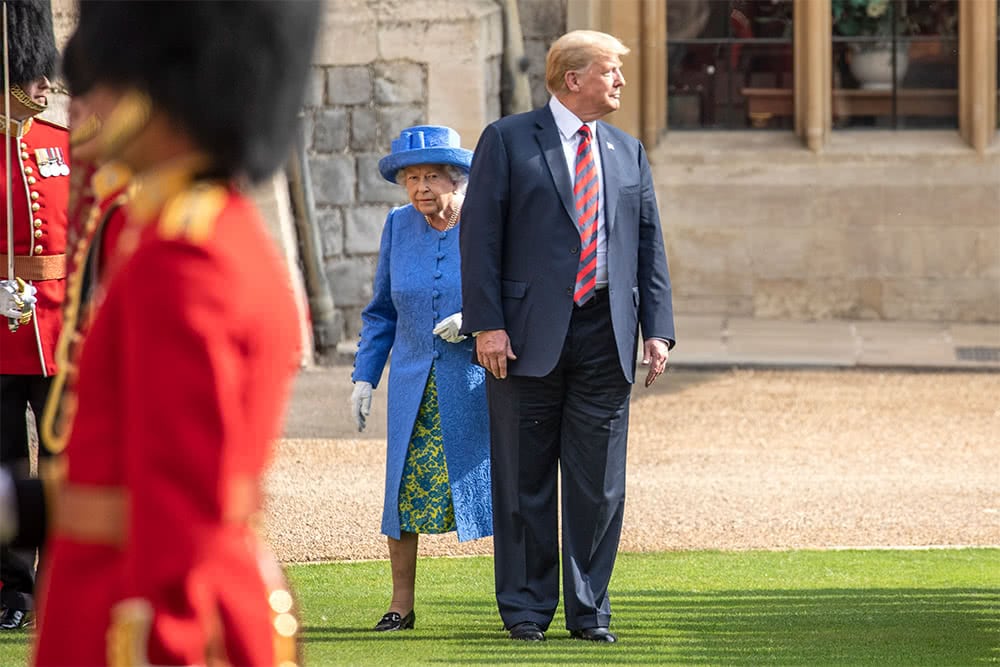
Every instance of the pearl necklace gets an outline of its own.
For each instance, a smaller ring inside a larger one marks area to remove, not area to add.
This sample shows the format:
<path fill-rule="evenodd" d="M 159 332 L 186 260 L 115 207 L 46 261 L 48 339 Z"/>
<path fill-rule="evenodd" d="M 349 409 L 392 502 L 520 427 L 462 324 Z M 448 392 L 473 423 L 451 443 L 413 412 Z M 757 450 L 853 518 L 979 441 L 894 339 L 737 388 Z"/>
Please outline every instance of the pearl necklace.
<path fill-rule="evenodd" d="M 438 231 L 448 231 L 454 228 L 457 223 L 460 210 L 460 206 L 454 206 L 453 211 L 445 228 Z M 432 228 L 436 229 L 433 224 L 430 216 L 424 215 L 427 222 Z"/>

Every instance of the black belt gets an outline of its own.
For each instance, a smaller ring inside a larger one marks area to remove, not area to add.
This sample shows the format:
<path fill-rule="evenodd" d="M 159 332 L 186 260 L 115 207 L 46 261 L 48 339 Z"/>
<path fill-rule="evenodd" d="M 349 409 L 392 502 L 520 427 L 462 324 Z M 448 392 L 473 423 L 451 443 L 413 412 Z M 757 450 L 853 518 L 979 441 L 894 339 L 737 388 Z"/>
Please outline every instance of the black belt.
<path fill-rule="evenodd" d="M 591 308 L 604 303 L 608 301 L 609 292 L 607 286 L 602 286 L 596 287 L 592 296 L 583 304 L 574 304 L 574 308 L 579 309 L 584 309 Z"/>

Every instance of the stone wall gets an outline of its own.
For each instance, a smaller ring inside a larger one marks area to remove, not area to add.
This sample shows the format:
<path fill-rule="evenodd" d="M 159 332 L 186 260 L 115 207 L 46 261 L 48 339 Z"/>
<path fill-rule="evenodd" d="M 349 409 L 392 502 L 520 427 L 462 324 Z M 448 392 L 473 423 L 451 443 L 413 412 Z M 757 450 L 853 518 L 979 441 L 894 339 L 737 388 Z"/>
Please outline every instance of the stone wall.
<path fill-rule="evenodd" d="M 381 179 L 376 163 L 389 151 L 391 141 L 405 127 L 417 124 L 450 125 L 460 133 L 464 147 L 474 148 L 482 127 L 499 116 L 500 61 L 503 37 L 500 7 L 491 0 L 401 2 L 397 0 L 327 0 L 325 19 L 306 104 L 304 129 L 324 262 L 335 304 L 344 324 L 344 341 L 354 343 L 360 326 L 360 311 L 368 303 L 383 223 L 390 208 L 407 202 L 404 189 Z"/>
<path fill-rule="evenodd" d="M 671 133 L 651 154 L 674 289 L 675 310 L 685 314 L 718 314 L 799 320 L 848 318 L 921 321 L 1000 322 L 1000 146 L 980 157 L 953 132 L 836 132 L 827 151 L 818 156 L 804 149 L 791 134 Z"/>
<path fill-rule="evenodd" d="M 539 107 L 547 103 L 549 96 L 545 86 L 545 60 L 550 45 L 565 32 L 567 9 L 566 0 L 518 0 L 518 8 L 524 43 L 524 50 L 528 63 L 528 72 L 532 95 L 532 107 Z"/>

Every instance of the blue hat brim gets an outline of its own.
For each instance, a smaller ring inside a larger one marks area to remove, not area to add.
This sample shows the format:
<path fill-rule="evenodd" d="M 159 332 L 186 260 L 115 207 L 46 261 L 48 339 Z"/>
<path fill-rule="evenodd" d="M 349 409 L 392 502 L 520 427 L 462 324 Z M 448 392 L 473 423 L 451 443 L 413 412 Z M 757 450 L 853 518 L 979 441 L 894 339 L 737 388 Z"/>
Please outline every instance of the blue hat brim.
<path fill-rule="evenodd" d="M 467 149 L 441 146 L 396 152 L 383 157 L 378 164 L 379 171 L 385 180 L 396 184 L 396 175 L 399 169 L 415 165 L 432 164 L 443 164 L 455 166 L 468 174 L 473 153 Z"/>

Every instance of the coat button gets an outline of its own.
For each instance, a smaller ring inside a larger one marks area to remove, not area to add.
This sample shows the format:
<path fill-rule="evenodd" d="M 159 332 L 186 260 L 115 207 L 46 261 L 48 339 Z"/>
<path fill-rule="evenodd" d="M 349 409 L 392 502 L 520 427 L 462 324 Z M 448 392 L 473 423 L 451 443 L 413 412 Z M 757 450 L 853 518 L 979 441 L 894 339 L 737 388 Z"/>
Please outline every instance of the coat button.
<path fill-rule="evenodd" d="M 435 298 L 439 297 L 440 295 L 439 291 L 437 290 L 433 290 L 432 293 L 432 297 Z"/>
<path fill-rule="evenodd" d="M 439 312 L 435 310 L 436 311 L 432 311 L 432 316 L 436 321 L 439 316 Z"/>
<path fill-rule="evenodd" d="M 41 219 L 35 219 L 33 222 L 33 226 L 36 228 L 40 228 L 41 227 L 43 223 Z"/>
<path fill-rule="evenodd" d="M 34 173 L 34 171 L 32 167 L 28 166 L 24 168 L 24 170 L 25 174 L 30 175 Z"/>
<path fill-rule="evenodd" d="M 24 142 L 20 142 L 22 143 L 20 145 L 22 150 L 26 150 L 28 149 L 28 145 Z"/>
<path fill-rule="evenodd" d="M 440 358 L 440 352 L 436 350 L 433 353 L 433 358 L 436 359 Z"/>
<path fill-rule="evenodd" d="M 31 193 L 30 191 L 30 197 L 33 201 L 38 199 L 40 194 L 36 191 L 32 191 Z"/>
<path fill-rule="evenodd" d="M 40 238 L 43 234 L 42 230 L 37 228 L 34 232 L 34 237 L 36 238 Z"/>
<path fill-rule="evenodd" d="M 434 278 L 436 279 L 440 279 L 442 276 L 442 272 L 438 270 L 434 272 Z"/>
<path fill-rule="evenodd" d="M 30 175 L 27 179 L 28 184 L 31 185 L 35 184 L 37 181 L 35 177 Z"/>
<path fill-rule="evenodd" d="M 446 255 L 442 252 L 439 252 L 437 255 L 437 259 L 443 259 L 445 256 Z"/>
<path fill-rule="evenodd" d="M 22 152 L 21 155 L 22 160 L 27 160 L 30 158 L 30 154 L 29 153 L 25 151 L 26 152 Z"/>
<path fill-rule="evenodd" d="M 33 203 L 31 206 L 31 210 L 34 212 L 36 212 L 40 209 L 40 205 L 37 203 Z"/>
<path fill-rule="evenodd" d="M 43 246 L 39 244 L 35 246 L 34 251 L 37 255 L 38 254 L 44 251 Z"/>

